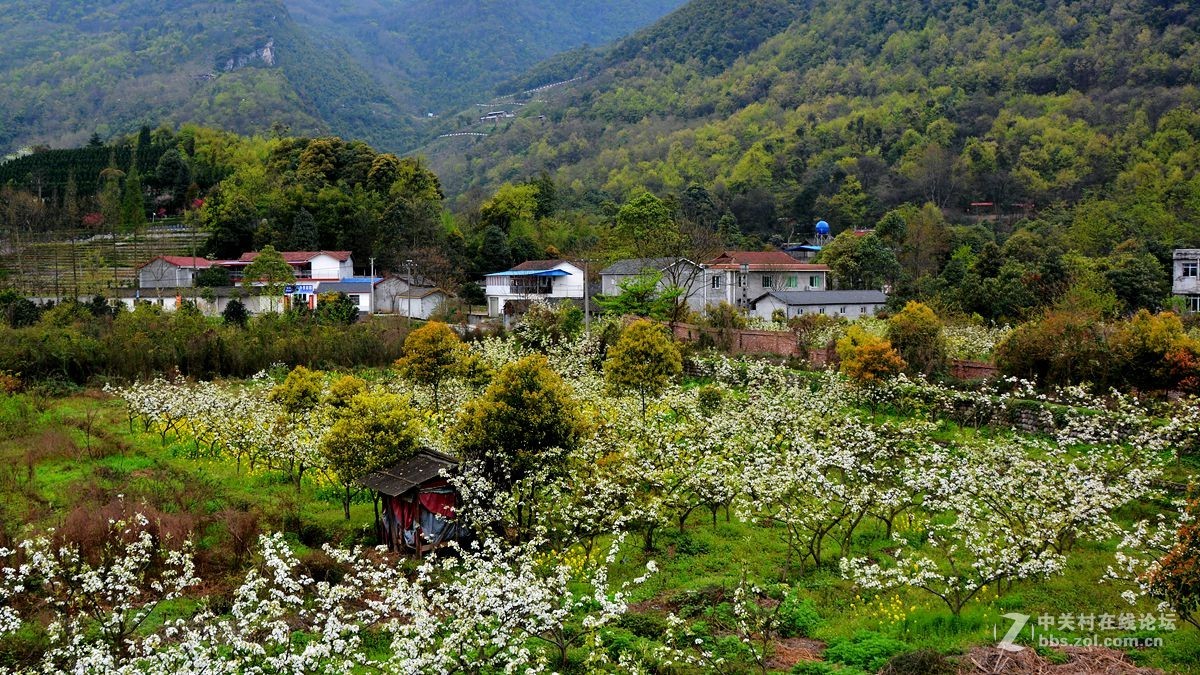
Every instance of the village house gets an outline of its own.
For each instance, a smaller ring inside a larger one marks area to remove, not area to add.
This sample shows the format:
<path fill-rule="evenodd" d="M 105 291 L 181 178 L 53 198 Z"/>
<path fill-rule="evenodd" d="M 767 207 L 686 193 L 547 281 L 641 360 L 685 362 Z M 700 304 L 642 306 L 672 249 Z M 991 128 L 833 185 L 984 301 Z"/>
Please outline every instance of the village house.
<path fill-rule="evenodd" d="M 701 312 L 705 310 L 704 286 L 704 271 L 700 265 L 682 257 L 663 257 L 659 258 L 644 258 L 620 260 L 601 270 L 601 295 L 614 296 L 621 294 L 621 284 L 646 272 L 660 273 L 659 287 L 663 289 L 673 286 L 683 289 L 685 300 L 692 311 Z"/>
<path fill-rule="evenodd" d="M 228 270 L 231 281 L 239 282 L 245 269 L 258 256 L 258 252 L 245 252 L 237 260 L 212 260 L 204 258 L 187 256 L 158 256 L 137 269 L 139 288 L 182 288 L 195 286 L 198 273 L 216 267 Z M 297 280 L 315 280 L 340 281 L 354 276 L 352 259 L 350 251 L 318 251 L 314 252 L 281 252 L 281 256 L 292 268 Z"/>
<path fill-rule="evenodd" d="M 1191 313 L 1200 312 L 1200 249 L 1176 249 L 1173 253 L 1172 278 L 1172 295 L 1183 299 L 1185 311 Z"/>
<path fill-rule="evenodd" d="M 887 301 L 887 295 L 878 290 L 796 291 L 781 291 L 771 290 L 750 301 L 749 314 L 769 321 L 776 311 L 783 311 L 787 319 L 806 314 L 822 314 L 830 316 L 839 316 L 851 320 L 866 316 L 873 316 L 884 307 Z"/>
<path fill-rule="evenodd" d="M 798 261 L 784 251 L 734 251 L 723 253 L 705 264 L 703 306 L 725 302 L 744 310 L 749 310 L 751 301 L 770 291 L 820 291 L 827 288 L 828 266 Z"/>
<path fill-rule="evenodd" d="M 392 276 L 384 278 L 355 276 L 350 251 L 291 252 L 286 250 L 280 254 L 293 270 L 295 281 L 283 288 L 283 307 L 317 307 L 323 294 L 344 292 L 363 314 L 393 313 L 427 320 L 451 295 L 421 278 L 411 282 L 406 277 Z M 235 297 L 244 303 L 252 314 L 270 311 L 273 306 L 260 289 L 261 283 L 243 280 L 244 270 L 257 258 L 258 252 L 247 252 L 235 260 L 212 260 L 198 257 L 159 256 L 138 268 L 138 288 L 119 295 L 119 300 L 130 306 L 138 302 L 149 302 L 169 311 L 175 309 L 185 300 L 193 301 L 207 313 L 220 313 Z M 197 290 L 197 276 L 213 268 L 223 269 L 228 275 L 229 285 Z M 276 298 L 274 309 L 281 309 Z"/>
<path fill-rule="evenodd" d="M 313 280 L 340 281 L 354 276 L 353 263 L 350 251 L 320 251 L 310 252 L 300 251 L 292 252 L 287 251 L 279 253 L 292 268 L 297 280 Z M 241 274 L 258 256 L 258 252 L 245 252 L 235 261 L 224 261 L 219 264 L 230 269 L 236 280 L 240 280 Z"/>
<path fill-rule="evenodd" d="M 568 299 L 583 300 L 586 286 L 583 269 L 565 259 L 525 261 L 509 270 L 485 275 L 485 292 L 487 299 L 488 316 L 492 318 L 519 313 L 519 308 L 528 306 L 529 302 L 540 299 L 552 302 Z"/>
<path fill-rule="evenodd" d="M 182 288 L 196 286 L 196 277 L 203 270 L 207 270 L 220 263 L 205 258 L 188 256 L 158 256 L 137 269 L 138 281 L 138 286 L 143 289 L 158 288 Z"/>
<path fill-rule="evenodd" d="M 374 308 L 375 313 L 395 314 L 424 320 L 429 318 L 452 296 L 444 290 L 433 285 L 429 282 L 418 278 L 413 284 L 404 276 L 388 276 L 376 283 L 374 293 Z"/>
<path fill-rule="evenodd" d="M 314 293 L 304 298 L 309 301 L 309 306 L 314 309 L 320 304 L 322 296 L 328 294 L 344 293 L 352 303 L 357 306 L 360 314 L 371 314 L 375 312 L 374 295 L 374 288 L 377 280 L 367 277 L 360 278 L 353 277 L 337 281 L 321 281 L 314 284 Z"/>

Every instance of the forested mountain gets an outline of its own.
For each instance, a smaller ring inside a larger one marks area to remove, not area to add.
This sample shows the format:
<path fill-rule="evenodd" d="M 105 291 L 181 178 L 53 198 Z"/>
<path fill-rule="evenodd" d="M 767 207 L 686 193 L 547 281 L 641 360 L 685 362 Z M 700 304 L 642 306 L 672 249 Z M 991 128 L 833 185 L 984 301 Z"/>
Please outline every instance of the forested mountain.
<path fill-rule="evenodd" d="M 0 112 L 0 152 L 25 144 L 50 143 L 57 147 L 82 143 L 95 131 L 104 137 L 166 122 L 198 121 L 239 132 L 268 130 L 277 122 L 303 133 L 329 132 L 379 141 L 411 137 L 411 122 L 397 103 L 382 93 L 371 77 L 339 49 L 313 42 L 291 19 L 283 4 L 274 0 L 184 0 L 167 5 L 149 0 L 111 0 L 101 3 L 34 0 L 13 0 L 0 15 Z"/>
<path fill-rule="evenodd" d="M 873 225 L 884 212 L 902 204 L 931 202 L 948 215 L 1039 215 L 1076 224 L 1078 238 L 1100 237 L 1087 246 L 1104 250 L 1132 235 L 1161 245 L 1195 241 L 1200 213 L 1200 179 L 1196 179 L 1200 69 L 1200 13 L 1187 3 L 1170 0 L 1061 0 L 1056 2 L 947 0 L 903 4 L 882 0 L 759 0 L 743 3 L 695 0 L 648 29 L 605 49 L 561 55 L 515 83 L 514 89 L 572 71 L 585 73 L 588 79 L 527 107 L 512 124 L 499 125 L 483 140 L 444 139 L 426 148 L 448 191 L 476 200 L 500 184 L 550 172 L 561 186 L 560 198 L 580 203 L 619 202 L 642 187 L 664 196 L 699 185 L 733 213 L 744 232 L 785 236 L 824 217 L 840 229 Z"/>
<path fill-rule="evenodd" d="M 511 0 L 503 3 L 486 0 L 284 0 L 298 22 L 324 38 L 341 44 L 384 83 L 390 93 L 419 110 L 440 111 L 475 102 L 503 81 L 560 52 L 589 44 L 600 46 L 651 23 L 681 4 L 684 0 L 618 0 L 600 3 L 583 0 Z"/>
<path fill-rule="evenodd" d="M 610 3 L 524 1 L 499 3 L 470 0 L 241 0 L 183 0 L 168 5 L 148 0 L 110 0 L 100 3 L 34 0 L 12 0 L 0 17 L 0 155 L 26 145 L 47 144 L 60 147 L 83 143 L 94 131 L 106 139 L 147 125 L 201 123 L 241 133 L 265 131 L 281 123 L 303 134 L 331 133 L 392 149 L 412 148 L 423 133 L 419 120 L 428 112 L 454 108 L 551 55 L 580 45 L 606 43 L 658 18 L 683 0 L 622 1 Z"/>

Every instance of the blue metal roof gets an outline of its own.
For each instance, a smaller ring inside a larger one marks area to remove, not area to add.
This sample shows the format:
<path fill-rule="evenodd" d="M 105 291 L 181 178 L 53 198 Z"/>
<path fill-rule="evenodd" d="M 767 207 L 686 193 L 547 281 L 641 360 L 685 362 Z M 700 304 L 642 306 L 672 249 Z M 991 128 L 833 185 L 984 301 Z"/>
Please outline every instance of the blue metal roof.
<path fill-rule="evenodd" d="M 554 277 L 569 276 L 572 274 L 564 270 L 552 269 L 552 270 L 536 271 L 508 270 L 510 271 L 492 273 L 485 276 L 523 276 L 546 277 Z"/>

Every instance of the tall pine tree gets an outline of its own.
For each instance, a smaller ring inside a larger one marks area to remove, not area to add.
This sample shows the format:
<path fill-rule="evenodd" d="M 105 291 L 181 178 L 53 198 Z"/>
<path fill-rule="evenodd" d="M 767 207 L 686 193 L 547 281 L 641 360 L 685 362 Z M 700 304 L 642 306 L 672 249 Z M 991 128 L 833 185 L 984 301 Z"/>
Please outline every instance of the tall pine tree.
<path fill-rule="evenodd" d="M 319 250 L 319 233 L 317 224 L 313 216 L 307 209 L 301 208 L 294 218 L 286 245 L 289 250 L 296 251 L 312 251 Z"/>

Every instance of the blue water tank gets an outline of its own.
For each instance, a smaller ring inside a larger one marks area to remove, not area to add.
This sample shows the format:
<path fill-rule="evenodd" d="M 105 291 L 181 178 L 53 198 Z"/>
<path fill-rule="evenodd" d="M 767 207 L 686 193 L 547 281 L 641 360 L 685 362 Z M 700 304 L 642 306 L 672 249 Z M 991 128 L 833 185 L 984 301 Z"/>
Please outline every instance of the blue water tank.
<path fill-rule="evenodd" d="M 830 234 L 830 225 L 826 221 L 822 220 L 816 223 L 815 228 L 816 233 L 823 236 Z"/>

